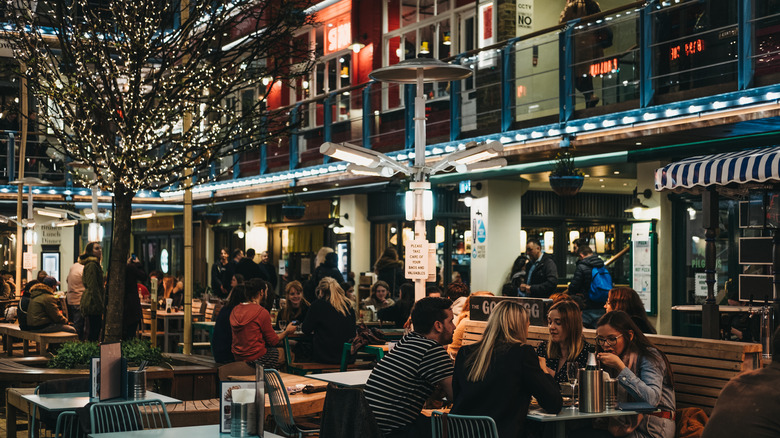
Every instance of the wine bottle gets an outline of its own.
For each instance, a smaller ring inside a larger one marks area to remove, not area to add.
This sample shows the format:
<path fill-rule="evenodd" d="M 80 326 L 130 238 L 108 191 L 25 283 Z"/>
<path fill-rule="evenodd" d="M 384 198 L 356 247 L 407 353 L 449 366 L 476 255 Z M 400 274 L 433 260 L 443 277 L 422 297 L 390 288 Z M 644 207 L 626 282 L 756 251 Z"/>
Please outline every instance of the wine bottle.
<path fill-rule="evenodd" d="M 587 370 L 598 370 L 599 366 L 597 361 L 595 352 L 591 351 L 588 354 L 587 364 L 585 368 Z"/>

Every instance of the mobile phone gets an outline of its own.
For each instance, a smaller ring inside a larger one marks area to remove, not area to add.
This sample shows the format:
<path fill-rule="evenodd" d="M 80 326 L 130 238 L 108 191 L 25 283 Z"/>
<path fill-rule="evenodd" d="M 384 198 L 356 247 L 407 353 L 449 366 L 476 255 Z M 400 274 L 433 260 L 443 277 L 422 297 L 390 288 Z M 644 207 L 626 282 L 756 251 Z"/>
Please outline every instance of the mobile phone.
<path fill-rule="evenodd" d="M 135 253 L 132 253 L 131 255 L 131 259 L 135 260 L 136 258 L 137 260 L 137 257 Z"/>
<path fill-rule="evenodd" d="M 296 320 L 294 320 L 290 323 L 296 326 L 300 324 L 300 321 Z"/>

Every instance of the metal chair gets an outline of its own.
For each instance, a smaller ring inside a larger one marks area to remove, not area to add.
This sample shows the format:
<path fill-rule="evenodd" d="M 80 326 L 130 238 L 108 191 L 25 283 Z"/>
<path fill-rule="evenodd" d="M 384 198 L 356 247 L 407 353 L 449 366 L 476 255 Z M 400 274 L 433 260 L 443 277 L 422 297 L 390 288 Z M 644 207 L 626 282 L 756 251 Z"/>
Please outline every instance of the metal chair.
<path fill-rule="evenodd" d="M 75 377 L 77 378 L 57 379 L 43 382 L 35 388 L 34 393 L 38 395 L 87 392 L 89 391 L 89 377 Z M 45 410 L 39 410 L 34 403 L 31 409 L 29 426 L 31 433 L 37 429 L 42 429 L 53 430 L 55 429 L 58 418 L 56 413 L 51 413 Z M 38 430 L 39 434 L 42 431 Z"/>
<path fill-rule="evenodd" d="M 270 402 L 271 411 L 276 424 L 275 432 L 281 430 L 284 435 L 301 437 L 305 435 L 319 433 L 319 428 L 305 429 L 298 426 L 295 421 L 286 388 L 278 371 L 274 369 L 264 369 L 265 391 L 268 395 Z"/>
<path fill-rule="evenodd" d="M 78 414 L 74 411 L 65 411 L 60 413 L 57 419 L 54 438 L 86 438 L 87 434 L 81 429 Z"/>
<path fill-rule="evenodd" d="M 473 416 L 446 414 L 439 411 L 434 411 L 431 416 L 432 424 L 432 438 L 439 438 L 443 437 L 443 431 L 446 426 L 448 438 L 469 438 L 473 437 L 494 438 L 499 438 L 496 423 L 491 417 L 483 416 Z"/>
<path fill-rule="evenodd" d="M 158 400 L 136 400 L 121 402 L 99 402 L 90 406 L 90 415 L 91 433 L 123 432 L 149 429 L 172 428 L 165 404 Z"/>

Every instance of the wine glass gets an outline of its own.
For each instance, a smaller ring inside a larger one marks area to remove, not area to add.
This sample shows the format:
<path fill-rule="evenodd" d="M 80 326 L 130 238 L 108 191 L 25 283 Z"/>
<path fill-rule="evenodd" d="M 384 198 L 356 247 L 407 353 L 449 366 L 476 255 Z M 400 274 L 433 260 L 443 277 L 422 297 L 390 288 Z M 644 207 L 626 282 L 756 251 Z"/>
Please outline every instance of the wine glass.
<path fill-rule="evenodd" d="M 288 324 L 288 321 L 284 319 L 280 319 L 279 318 L 278 323 L 279 330 L 283 330 L 282 331 L 286 329 Z"/>
<path fill-rule="evenodd" d="M 577 407 L 577 389 L 579 366 L 575 363 L 570 362 L 566 364 L 566 369 L 568 380 L 572 387 L 573 407 Z"/>

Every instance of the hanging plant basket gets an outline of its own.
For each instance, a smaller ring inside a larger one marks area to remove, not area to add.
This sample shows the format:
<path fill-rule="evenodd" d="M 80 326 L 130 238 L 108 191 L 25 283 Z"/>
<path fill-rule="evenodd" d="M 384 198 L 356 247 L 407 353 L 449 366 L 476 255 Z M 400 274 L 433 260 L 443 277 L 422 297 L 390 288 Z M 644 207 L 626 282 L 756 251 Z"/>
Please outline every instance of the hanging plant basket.
<path fill-rule="evenodd" d="M 553 191 L 560 196 L 573 196 L 577 194 L 581 188 L 584 182 L 584 176 L 550 176 L 549 178 L 550 185 Z"/>
<path fill-rule="evenodd" d="M 219 224 L 221 221 L 223 216 L 223 212 L 205 212 L 200 214 L 205 222 L 209 225 L 213 226 Z"/>
<path fill-rule="evenodd" d="M 282 212 L 285 218 L 292 220 L 300 219 L 304 216 L 306 207 L 305 205 L 282 205 Z"/>

